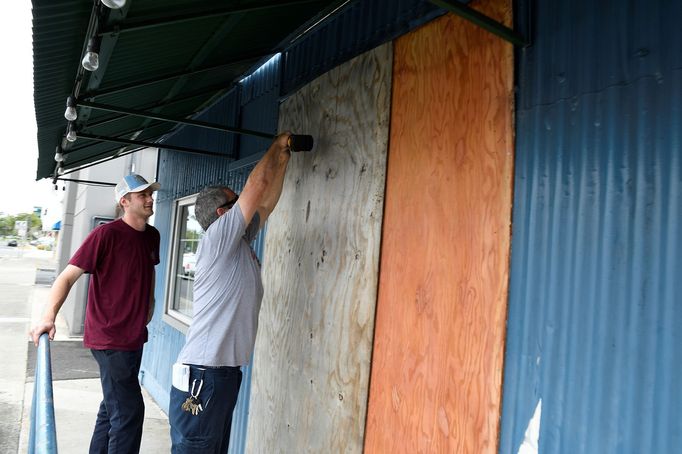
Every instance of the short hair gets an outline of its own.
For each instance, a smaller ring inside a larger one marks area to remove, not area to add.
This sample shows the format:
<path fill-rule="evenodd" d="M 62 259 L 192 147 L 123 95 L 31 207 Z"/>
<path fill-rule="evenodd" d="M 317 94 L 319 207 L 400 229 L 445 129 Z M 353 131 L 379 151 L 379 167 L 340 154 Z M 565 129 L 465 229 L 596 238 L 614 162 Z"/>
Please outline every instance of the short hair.
<path fill-rule="evenodd" d="M 225 190 L 231 190 L 229 187 L 225 186 L 214 185 L 205 187 L 198 195 L 195 204 L 195 215 L 198 222 L 205 232 L 213 222 L 219 217 L 216 211 L 217 209 L 228 202 L 228 199 L 225 193 Z"/>
<path fill-rule="evenodd" d="M 123 205 L 121 204 L 120 199 L 118 200 L 120 201 L 116 202 L 117 207 L 117 211 L 121 211 L 119 212 L 125 214 L 125 209 Z M 131 201 L 131 197 L 130 193 L 128 193 L 121 197 L 122 198 L 124 198 L 130 202 Z"/>

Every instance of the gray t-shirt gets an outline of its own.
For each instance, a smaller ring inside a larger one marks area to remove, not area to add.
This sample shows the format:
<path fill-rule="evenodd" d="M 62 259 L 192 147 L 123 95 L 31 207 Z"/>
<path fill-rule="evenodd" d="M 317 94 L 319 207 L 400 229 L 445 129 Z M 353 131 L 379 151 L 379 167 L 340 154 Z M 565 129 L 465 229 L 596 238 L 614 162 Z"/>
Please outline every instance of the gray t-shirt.
<path fill-rule="evenodd" d="M 178 357 L 178 362 L 206 366 L 238 366 L 248 364 L 254 348 L 259 313 L 263 292 L 259 262 L 249 243 L 256 237 L 259 229 L 259 216 L 257 212 L 247 229 L 240 205 L 236 204 L 233 208 L 213 222 L 203 236 L 197 250 L 197 261 L 195 270 L 193 316 L 184 347 Z"/>

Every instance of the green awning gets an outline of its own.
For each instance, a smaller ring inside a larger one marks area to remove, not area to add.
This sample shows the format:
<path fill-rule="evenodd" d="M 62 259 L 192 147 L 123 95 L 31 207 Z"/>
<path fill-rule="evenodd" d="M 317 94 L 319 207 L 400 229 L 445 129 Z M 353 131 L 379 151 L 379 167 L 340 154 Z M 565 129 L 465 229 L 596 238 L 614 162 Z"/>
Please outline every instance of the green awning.
<path fill-rule="evenodd" d="M 152 143 L 158 141 L 176 127 L 176 123 L 80 105 L 74 125 L 80 136 L 76 142 L 66 142 L 67 122 L 64 116 L 67 97 L 75 93 L 78 102 L 94 106 L 113 106 L 129 111 L 151 112 L 163 118 L 191 118 L 246 75 L 273 55 L 285 49 L 289 43 L 344 2 L 339 0 L 244 0 L 240 1 L 128 0 L 122 9 L 112 10 L 98 2 L 66 0 L 33 0 L 34 99 L 38 132 L 39 158 L 37 168 L 37 179 L 56 177 L 55 152 L 60 148 L 64 157 L 63 169 L 67 171 L 141 147 L 127 142 Z M 92 73 L 82 69 L 80 62 L 85 54 L 88 38 L 94 35 L 101 37 L 99 69 Z"/>

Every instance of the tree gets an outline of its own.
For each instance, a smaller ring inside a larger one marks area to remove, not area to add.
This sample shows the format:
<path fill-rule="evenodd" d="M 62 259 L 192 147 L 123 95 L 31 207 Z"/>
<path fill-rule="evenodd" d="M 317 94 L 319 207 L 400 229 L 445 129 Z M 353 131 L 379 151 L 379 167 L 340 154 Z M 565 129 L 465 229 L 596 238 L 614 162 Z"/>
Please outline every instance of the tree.
<path fill-rule="evenodd" d="M 27 221 L 28 231 L 31 232 L 40 231 L 42 228 L 42 222 L 39 215 L 33 213 L 21 213 L 15 216 L 10 215 L 2 217 L 0 217 L 0 236 L 16 235 L 15 226 L 15 221 Z"/>
<path fill-rule="evenodd" d="M 11 235 L 14 233 L 15 222 L 15 218 L 12 216 L 4 216 L 0 218 L 0 235 L 4 236 Z"/>

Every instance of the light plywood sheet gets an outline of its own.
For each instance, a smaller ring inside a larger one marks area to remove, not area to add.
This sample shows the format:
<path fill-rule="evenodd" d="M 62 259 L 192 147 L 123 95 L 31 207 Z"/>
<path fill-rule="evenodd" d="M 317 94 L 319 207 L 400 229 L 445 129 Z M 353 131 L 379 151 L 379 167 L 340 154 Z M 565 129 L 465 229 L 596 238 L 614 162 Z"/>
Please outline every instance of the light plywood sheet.
<path fill-rule="evenodd" d="M 312 82 L 283 103 L 280 112 L 280 129 L 312 134 L 316 141 L 313 153 L 294 153 L 288 167 L 282 196 L 268 223 L 263 270 L 265 294 L 262 306 L 254 360 L 247 447 L 251 453 L 293 453 L 362 452 L 376 300 L 389 118 L 392 46 L 387 43 L 336 68 Z"/>
<path fill-rule="evenodd" d="M 393 97 L 380 277 L 365 453 L 497 453 L 506 315 L 513 164 L 512 118 L 512 46 L 499 38 L 455 16 L 449 14 L 395 41 Z M 471 4 L 497 20 L 511 22 L 511 1 L 491 0 Z"/>

